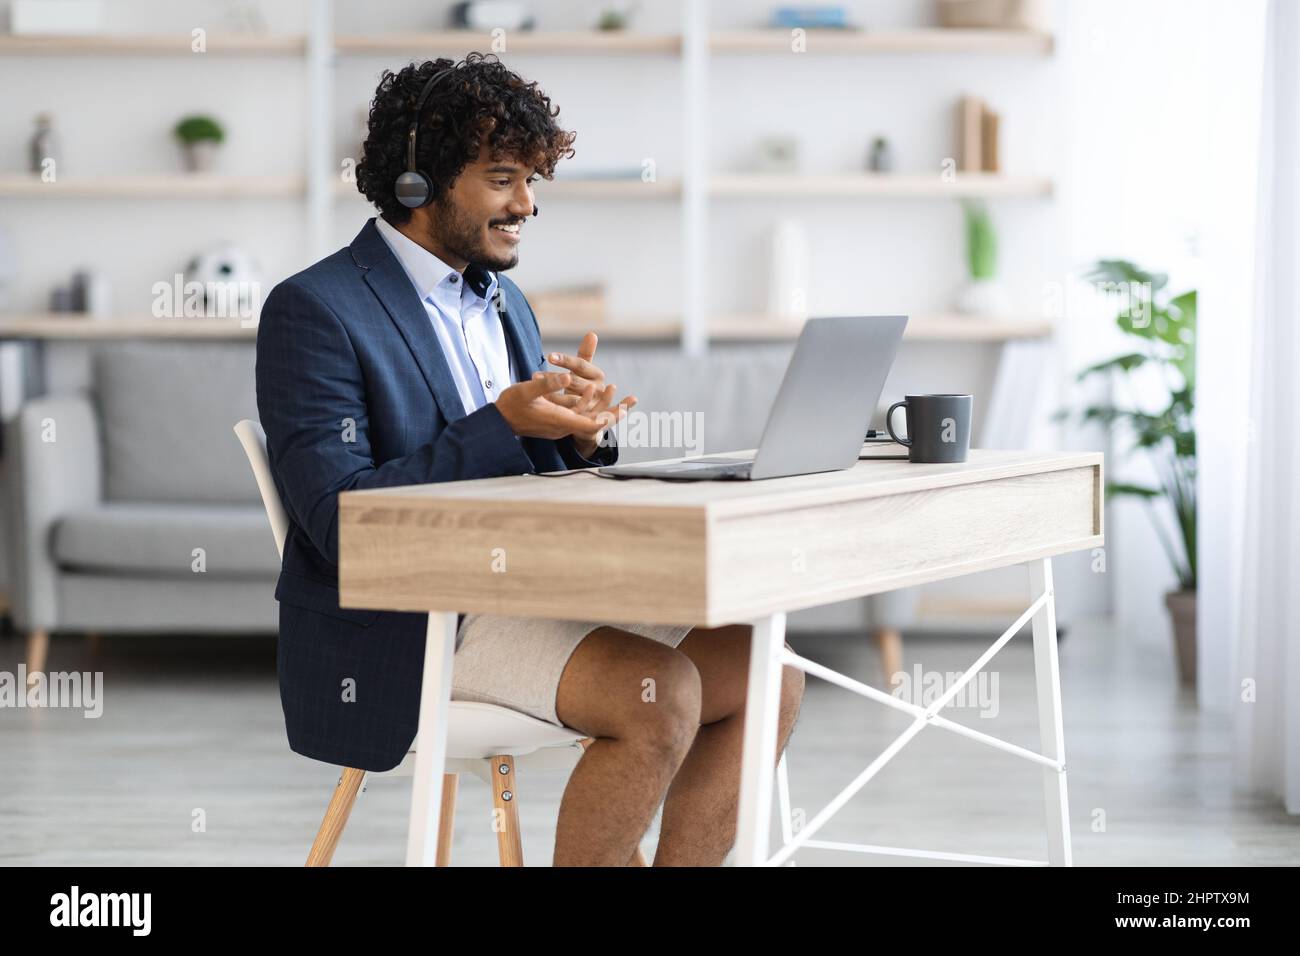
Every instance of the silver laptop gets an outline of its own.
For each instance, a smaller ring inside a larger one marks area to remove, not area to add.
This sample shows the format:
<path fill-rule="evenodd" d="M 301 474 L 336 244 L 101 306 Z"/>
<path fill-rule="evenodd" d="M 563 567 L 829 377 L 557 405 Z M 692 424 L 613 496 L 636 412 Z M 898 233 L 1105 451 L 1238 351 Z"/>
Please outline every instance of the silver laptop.
<path fill-rule="evenodd" d="M 752 480 L 848 469 L 858 460 L 870 421 L 893 363 L 907 322 L 906 316 L 815 317 L 805 323 L 753 458 L 702 457 L 658 464 L 604 466 L 598 469 L 599 474 L 622 478 L 654 478 L 674 480 Z"/>

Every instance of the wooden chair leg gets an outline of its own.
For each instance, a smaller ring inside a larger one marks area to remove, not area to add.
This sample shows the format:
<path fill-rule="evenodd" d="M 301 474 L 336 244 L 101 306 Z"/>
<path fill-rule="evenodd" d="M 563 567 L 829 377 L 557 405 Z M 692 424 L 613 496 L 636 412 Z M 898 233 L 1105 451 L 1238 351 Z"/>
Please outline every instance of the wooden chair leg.
<path fill-rule="evenodd" d="M 648 867 L 649 865 L 639 844 L 628 861 L 627 866 L 636 867 Z M 594 742 L 594 738 L 583 738 L 579 742 L 584 751 Z"/>
<path fill-rule="evenodd" d="M 355 801 L 365 775 L 365 771 L 352 768 L 344 768 L 307 859 L 306 867 L 326 867 L 330 865 L 334 853 Z"/>
<path fill-rule="evenodd" d="M 98 632 L 86 632 L 85 637 L 84 653 L 85 659 L 85 668 L 92 672 L 100 669 L 102 650 L 102 635 Z"/>
<path fill-rule="evenodd" d="M 881 666 L 884 676 L 885 682 L 890 690 L 894 689 L 896 682 L 895 675 L 903 670 L 903 649 L 901 633 L 897 629 L 891 628 L 878 628 L 875 634 L 881 657 Z"/>
<path fill-rule="evenodd" d="M 443 787 L 436 864 L 437 868 L 450 866 L 450 855 L 454 832 L 454 819 L 456 799 L 458 787 L 458 773 L 445 773 L 443 777 Z"/>
<path fill-rule="evenodd" d="M 494 827 L 497 831 L 500 865 L 504 867 L 523 867 L 522 845 L 515 788 L 515 769 L 513 756 L 501 755 L 490 758 L 494 807 L 493 812 Z"/>
<path fill-rule="evenodd" d="M 34 630 L 27 633 L 26 646 L 26 664 L 29 684 L 35 674 L 44 672 L 46 668 L 49 643 L 49 635 L 47 630 Z"/>

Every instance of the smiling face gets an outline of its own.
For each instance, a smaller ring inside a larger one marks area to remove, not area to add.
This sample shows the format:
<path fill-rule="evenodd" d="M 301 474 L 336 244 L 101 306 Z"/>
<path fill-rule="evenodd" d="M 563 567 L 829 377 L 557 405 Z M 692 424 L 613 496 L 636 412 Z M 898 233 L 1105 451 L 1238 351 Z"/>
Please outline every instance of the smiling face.
<path fill-rule="evenodd" d="M 414 210 L 408 227 L 415 233 L 412 237 L 449 265 L 462 271 L 470 261 L 492 271 L 506 271 L 517 264 L 522 225 L 534 208 L 533 184 L 536 180 L 534 168 L 509 157 L 493 159 L 481 148 L 478 160 L 467 165 L 444 195 L 429 206 Z"/>

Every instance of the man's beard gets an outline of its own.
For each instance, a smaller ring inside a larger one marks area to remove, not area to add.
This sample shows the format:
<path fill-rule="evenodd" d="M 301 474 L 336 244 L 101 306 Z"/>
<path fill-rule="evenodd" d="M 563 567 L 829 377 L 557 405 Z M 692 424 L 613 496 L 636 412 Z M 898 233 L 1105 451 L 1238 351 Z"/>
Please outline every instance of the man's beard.
<path fill-rule="evenodd" d="M 457 257 L 491 271 L 506 271 L 518 264 L 517 249 L 503 255 L 493 251 L 487 244 L 482 223 L 466 215 L 445 196 L 434 202 L 435 215 L 431 219 L 431 238 L 437 247 L 443 248 Z M 512 221 L 510 217 L 500 220 L 504 223 Z"/>

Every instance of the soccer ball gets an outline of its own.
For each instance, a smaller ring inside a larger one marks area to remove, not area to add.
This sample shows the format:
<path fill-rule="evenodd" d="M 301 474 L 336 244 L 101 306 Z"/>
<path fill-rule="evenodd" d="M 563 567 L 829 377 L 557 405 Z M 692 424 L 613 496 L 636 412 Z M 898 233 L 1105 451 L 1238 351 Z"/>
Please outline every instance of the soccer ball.
<path fill-rule="evenodd" d="M 184 277 L 188 295 L 191 281 L 202 285 L 201 299 L 204 315 L 220 317 L 241 317 L 256 313 L 260 305 L 260 284 L 261 268 L 256 259 L 244 249 L 231 242 L 223 242 L 197 254 L 186 265 Z"/>

